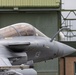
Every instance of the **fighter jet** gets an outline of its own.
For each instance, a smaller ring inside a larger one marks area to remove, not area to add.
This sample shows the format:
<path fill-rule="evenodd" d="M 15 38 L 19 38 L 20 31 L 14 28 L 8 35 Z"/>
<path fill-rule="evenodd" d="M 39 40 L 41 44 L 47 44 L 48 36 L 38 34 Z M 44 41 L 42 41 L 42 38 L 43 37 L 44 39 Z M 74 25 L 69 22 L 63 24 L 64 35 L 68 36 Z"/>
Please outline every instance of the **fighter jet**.
<path fill-rule="evenodd" d="M 32 67 L 30 65 L 33 63 L 49 60 L 54 58 L 61 57 L 68 55 L 76 51 L 76 49 L 73 48 L 67 45 L 54 40 L 53 41 L 54 37 L 52 38 L 47 37 L 46 35 L 41 32 L 36 28 L 30 24 L 26 23 L 16 23 L 18 24 L 14 24 L 0 29 L 0 36 L 1 34 L 0 39 L 0 64 L 1 74 L 7 74 L 7 75 L 12 73 L 15 74 L 24 74 L 22 75 L 26 74 L 25 75 L 28 73 L 24 71 L 27 70 L 24 68 L 28 68 Z M 36 73 L 34 70 L 34 74 L 36 75 Z M 23 70 L 19 69 L 21 68 L 25 70 Z M 14 67 L 16 68 L 14 71 Z M 31 73 L 29 74 L 31 75 Z M 23 64 L 25 65 L 22 65 Z M 29 70 L 30 72 L 30 69 Z"/>

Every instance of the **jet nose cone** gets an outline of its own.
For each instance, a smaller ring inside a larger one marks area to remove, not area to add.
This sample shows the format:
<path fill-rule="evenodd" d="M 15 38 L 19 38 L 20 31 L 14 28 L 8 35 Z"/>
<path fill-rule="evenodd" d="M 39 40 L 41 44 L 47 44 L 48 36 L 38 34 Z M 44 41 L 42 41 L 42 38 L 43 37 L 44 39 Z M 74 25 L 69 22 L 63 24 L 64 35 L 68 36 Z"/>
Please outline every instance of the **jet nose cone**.
<path fill-rule="evenodd" d="M 64 45 L 63 52 L 63 56 L 65 56 L 73 53 L 76 52 L 76 49 L 67 45 Z"/>
<path fill-rule="evenodd" d="M 76 52 L 76 49 L 65 44 L 57 42 L 57 45 L 59 49 L 58 56 L 61 57 L 71 54 L 75 52 Z"/>

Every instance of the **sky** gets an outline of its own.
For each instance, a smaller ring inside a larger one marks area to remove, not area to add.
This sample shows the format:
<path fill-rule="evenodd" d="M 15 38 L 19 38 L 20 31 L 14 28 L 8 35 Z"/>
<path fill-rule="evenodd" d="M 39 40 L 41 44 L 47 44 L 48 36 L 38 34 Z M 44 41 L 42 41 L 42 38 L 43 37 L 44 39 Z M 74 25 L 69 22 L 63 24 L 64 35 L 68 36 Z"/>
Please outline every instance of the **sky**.
<path fill-rule="evenodd" d="M 75 9 L 76 10 L 76 0 L 62 0 L 62 9 L 69 9 L 74 10 Z M 76 30 L 76 20 L 73 21 L 71 21 L 71 26 L 72 24 L 71 28 L 72 30 Z M 69 16 L 67 17 L 70 18 L 75 18 L 76 19 L 76 15 L 75 17 L 74 13 L 71 12 Z M 67 16 L 69 12 L 62 12 L 63 16 L 66 17 Z M 76 41 L 76 37 L 74 37 L 70 40 Z M 75 36 L 76 34 L 76 32 L 72 32 L 74 33 Z M 76 11 L 74 12 L 76 13 Z"/>
<path fill-rule="evenodd" d="M 67 9 L 76 10 L 76 0 L 62 0 L 62 9 Z M 69 16 L 67 17 L 70 18 L 76 18 L 75 14 L 71 12 Z M 64 12 L 63 14 L 65 18 L 69 12 Z M 76 11 L 75 12 L 76 14 Z"/>
<path fill-rule="evenodd" d="M 62 0 L 62 7 L 65 9 L 76 9 L 76 0 Z"/>

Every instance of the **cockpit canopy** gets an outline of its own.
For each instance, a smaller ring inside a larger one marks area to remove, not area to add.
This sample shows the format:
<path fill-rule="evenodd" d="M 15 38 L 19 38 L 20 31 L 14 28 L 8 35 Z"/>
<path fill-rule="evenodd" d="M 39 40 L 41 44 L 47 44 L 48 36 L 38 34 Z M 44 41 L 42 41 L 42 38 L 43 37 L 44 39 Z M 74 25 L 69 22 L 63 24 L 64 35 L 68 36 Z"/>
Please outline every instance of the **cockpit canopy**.
<path fill-rule="evenodd" d="M 48 37 L 45 35 L 33 26 L 27 23 L 15 23 L 17 24 L 10 25 L 6 27 L 0 29 L 0 37 L 4 37 L 2 38 L 7 37 L 21 36 L 37 36 Z"/>

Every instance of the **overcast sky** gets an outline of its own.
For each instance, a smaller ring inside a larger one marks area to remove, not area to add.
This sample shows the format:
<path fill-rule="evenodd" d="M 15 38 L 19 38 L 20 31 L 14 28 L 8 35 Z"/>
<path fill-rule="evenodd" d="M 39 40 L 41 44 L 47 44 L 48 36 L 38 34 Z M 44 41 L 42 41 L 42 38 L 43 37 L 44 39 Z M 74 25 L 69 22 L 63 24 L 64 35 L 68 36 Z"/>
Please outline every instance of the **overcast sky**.
<path fill-rule="evenodd" d="M 62 0 L 62 4 L 63 2 L 62 7 L 65 9 L 76 9 L 76 0 Z"/>
<path fill-rule="evenodd" d="M 76 10 L 76 0 L 62 0 L 62 9 L 72 9 L 72 10 L 75 9 Z M 75 14 L 72 11 L 68 17 L 68 18 L 76 18 Z M 65 19 L 69 12 L 70 11 L 61 13 L 64 15 Z M 75 26 L 75 29 L 76 29 L 76 26 Z M 75 11 L 76 14 L 76 11 Z M 76 22 L 76 21 L 75 22 Z M 75 23 L 76 24 L 76 23 Z M 74 28 L 74 27 L 73 28 Z"/>
<path fill-rule="evenodd" d="M 62 9 L 69 9 L 74 10 L 75 9 L 76 10 L 76 0 L 62 0 Z M 76 16 L 74 14 L 70 14 L 69 17 L 71 17 L 76 18 Z M 64 15 L 66 17 L 69 12 L 65 12 L 67 13 Z M 76 12 L 76 11 L 75 11 L 75 12 Z"/>
<path fill-rule="evenodd" d="M 62 9 L 73 9 L 71 10 L 75 9 L 76 10 L 76 0 L 62 0 Z M 71 29 L 72 29 L 76 30 L 76 20 L 73 21 L 71 21 L 71 26 L 72 24 Z M 70 18 L 75 18 L 76 19 L 76 15 L 75 17 L 74 13 L 71 12 L 69 16 L 67 17 Z M 69 12 L 63 12 L 62 14 L 63 14 L 65 18 Z M 76 41 L 76 37 L 74 37 L 70 40 Z M 72 32 L 74 33 L 75 36 L 76 34 L 76 32 Z M 76 11 L 74 12 L 76 13 Z"/>

